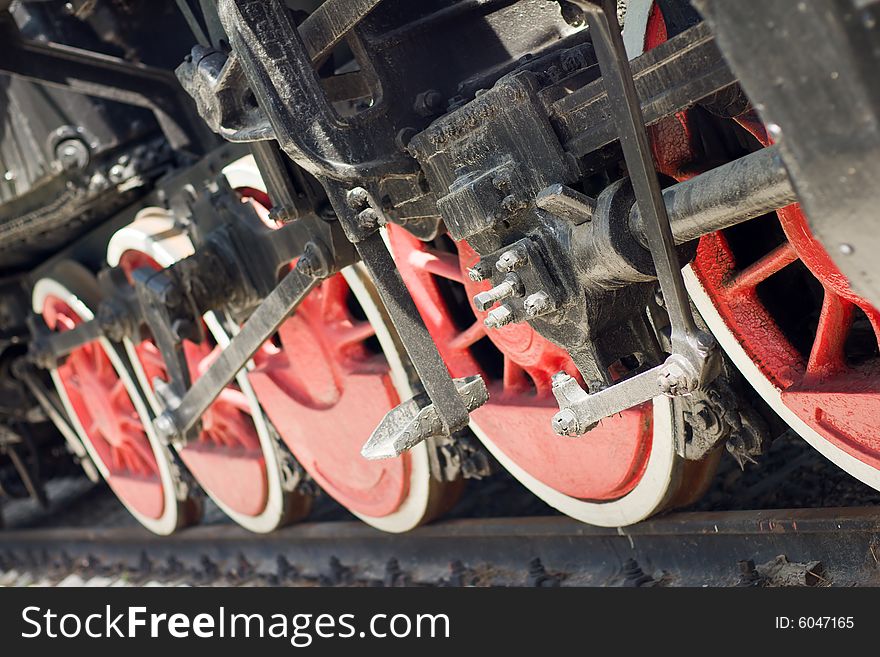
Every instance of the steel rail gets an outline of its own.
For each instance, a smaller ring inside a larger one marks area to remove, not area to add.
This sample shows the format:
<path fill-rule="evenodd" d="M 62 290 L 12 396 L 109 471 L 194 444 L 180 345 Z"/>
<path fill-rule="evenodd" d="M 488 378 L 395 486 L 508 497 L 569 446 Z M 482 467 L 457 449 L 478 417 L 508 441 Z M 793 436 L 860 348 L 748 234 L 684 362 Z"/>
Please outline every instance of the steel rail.
<path fill-rule="evenodd" d="M 197 526 L 166 538 L 152 535 L 140 528 L 68 528 L 17 530 L 0 533 L 0 570 L 48 570 L 64 564 L 73 572 L 80 563 L 95 572 L 132 573 L 138 576 L 200 582 L 250 577 L 265 583 L 384 584 L 571 585 L 652 585 L 679 586 L 735 586 L 750 581 L 740 562 L 766 563 L 784 554 L 792 563 L 821 562 L 808 584 L 841 586 L 880 583 L 880 510 L 868 507 L 680 513 L 654 519 L 626 528 L 597 528 L 561 516 L 453 520 L 426 526 L 400 536 L 383 533 L 357 522 L 327 522 L 296 525 L 263 537 L 229 525 Z"/>

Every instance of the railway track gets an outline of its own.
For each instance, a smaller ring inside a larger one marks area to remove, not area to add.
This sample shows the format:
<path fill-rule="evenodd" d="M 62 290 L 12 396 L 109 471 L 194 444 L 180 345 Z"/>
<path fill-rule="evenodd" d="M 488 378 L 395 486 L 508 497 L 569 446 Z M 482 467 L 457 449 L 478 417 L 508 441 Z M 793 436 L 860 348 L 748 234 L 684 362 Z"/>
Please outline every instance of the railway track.
<path fill-rule="evenodd" d="M 156 537 L 140 527 L 107 488 L 93 485 L 83 478 L 62 480 L 51 492 L 48 510 L 23 500 L 5 507 L 7 527 L 0 536 L 0 585 L 181 585 L 390 586 L 413 585 L 438 586 L 552 586 L 603 585 L 695 586 L 782 585 L 839 586 L 880 584 L 880 511 L 876 493 L 820 457 L 790 433 L 777 441 L 760 463 L 743 471 L 730 459 L 723 462 L 716 482 L 699 504 L 688 511 L 662 516 L 626 529 L 595 528 L 558 515 L 501 473 L 473 487 L 447 519 L 402 535 L 383 534 L 357 520 L 326 496 L 319 498 L 309 523 L 295 525 L 266 536 L 253 534 L 233 524 L 209 502 L 202 525 L 168 537 Z"/>
<path fill-rule="evenodd" d="M 0 582 L 11 584 L 179 585 L 464 586 L 597 586 L 843 586 L 880 584 L 880 510 L 871 507 L 677 513 L 624 529 L 593 528 L 563 517 L 464 519 L 434 524 L 400 536 L 384 534 L 357 522 L 341 521 L 302 524 L 260 537 L 231 525 L 210 525 L 193 528 L 170 537 L 159 538 L 138 527 L 28 529 L 5 532 L 0 550 Z"/>
<path fill-rule="evenodd" d="M 560 586 L 839 586 L 880 583 L 880 309 L 871 273 L 851 265 L 868 251 L 876 199 L 867 194 L 880 143 L 859 98 L 873 89 L 852 44 L 879 44 L 880 5 L 869 7 L 857 23 L 832 0 L 810 11 L 769 2 L 756 23 L 711 0 L 362 2 L 272 2 L 169 3 L 164 16 L 145 6 L 56 12 L 36 2 L 0 3 L 0 82 L 15 128 L 0 135 L 0 510 L 0 584 Z M 821 41 L 826 69 L 790 54 Z M 59 94 L 47 119 L 42 87 Z M 775 98 L 783 78 L 805 85 Z M 8 137 L 34 134 L 28 149 Z M 795 25 L 782 36 L 764 26 Z"/>

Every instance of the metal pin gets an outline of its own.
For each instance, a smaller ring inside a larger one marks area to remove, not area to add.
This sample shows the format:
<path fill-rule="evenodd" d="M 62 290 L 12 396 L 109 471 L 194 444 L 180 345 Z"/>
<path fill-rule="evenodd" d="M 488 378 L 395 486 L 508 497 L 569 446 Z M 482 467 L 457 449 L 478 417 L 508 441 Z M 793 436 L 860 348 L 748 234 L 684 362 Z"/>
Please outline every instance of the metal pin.
<path fill-rule="evenodd" d="M 473 297 L 473 302 L 476 308 L 480 311 L 486 311 L 500 301 L 514 296 L 518 296 L 522 294 L 523 288 L 520 278 L 514 273 L 509 273 L 500 284 L 486 291 L 479 293 Z"/>
<path fill-rule="evenodd" d="M 484 323 L 487 328 L 494 329 L 500 328 L 512 322 L 513 320 L 513 313 L 509 307 L 505 305 L 503 305 L 490 311 L 484 321 Z"/>

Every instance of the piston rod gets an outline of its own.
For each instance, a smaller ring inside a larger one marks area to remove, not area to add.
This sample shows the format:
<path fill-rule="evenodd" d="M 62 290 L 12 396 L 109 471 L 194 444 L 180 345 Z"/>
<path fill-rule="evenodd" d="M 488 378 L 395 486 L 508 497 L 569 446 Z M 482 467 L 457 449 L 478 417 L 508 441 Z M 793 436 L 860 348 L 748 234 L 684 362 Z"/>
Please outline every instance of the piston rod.
<path fill-rule="evenodd" d="M 780 154 L 778 146 L 774 145 L 760 150 L 665 189 L 663 195 L 675 243 L 679 245 L 779 209 L 798 201 Z M 629 216 L 630 231 L 643 246 L 647 246 L 643 219 L 637 205 L 634 205 Z"/>

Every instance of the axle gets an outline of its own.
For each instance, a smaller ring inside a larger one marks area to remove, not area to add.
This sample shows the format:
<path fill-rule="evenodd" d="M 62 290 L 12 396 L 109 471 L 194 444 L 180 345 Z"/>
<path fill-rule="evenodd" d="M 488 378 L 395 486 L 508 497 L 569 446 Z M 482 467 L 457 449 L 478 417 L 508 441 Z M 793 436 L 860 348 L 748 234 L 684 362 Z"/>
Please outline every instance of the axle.
<path fill-rule="evenodd" d="M 770 146 L 665 189 L 663 195 L 676 245 L 684 244 L 707 234 L 730 227 L 796 202 L 797 198 L 782 160 L 778 146 Z M 630 231 L 643 246 L 647 246 L 642 215 L 636 204 L 630 212 L 629 221 Z"/>

